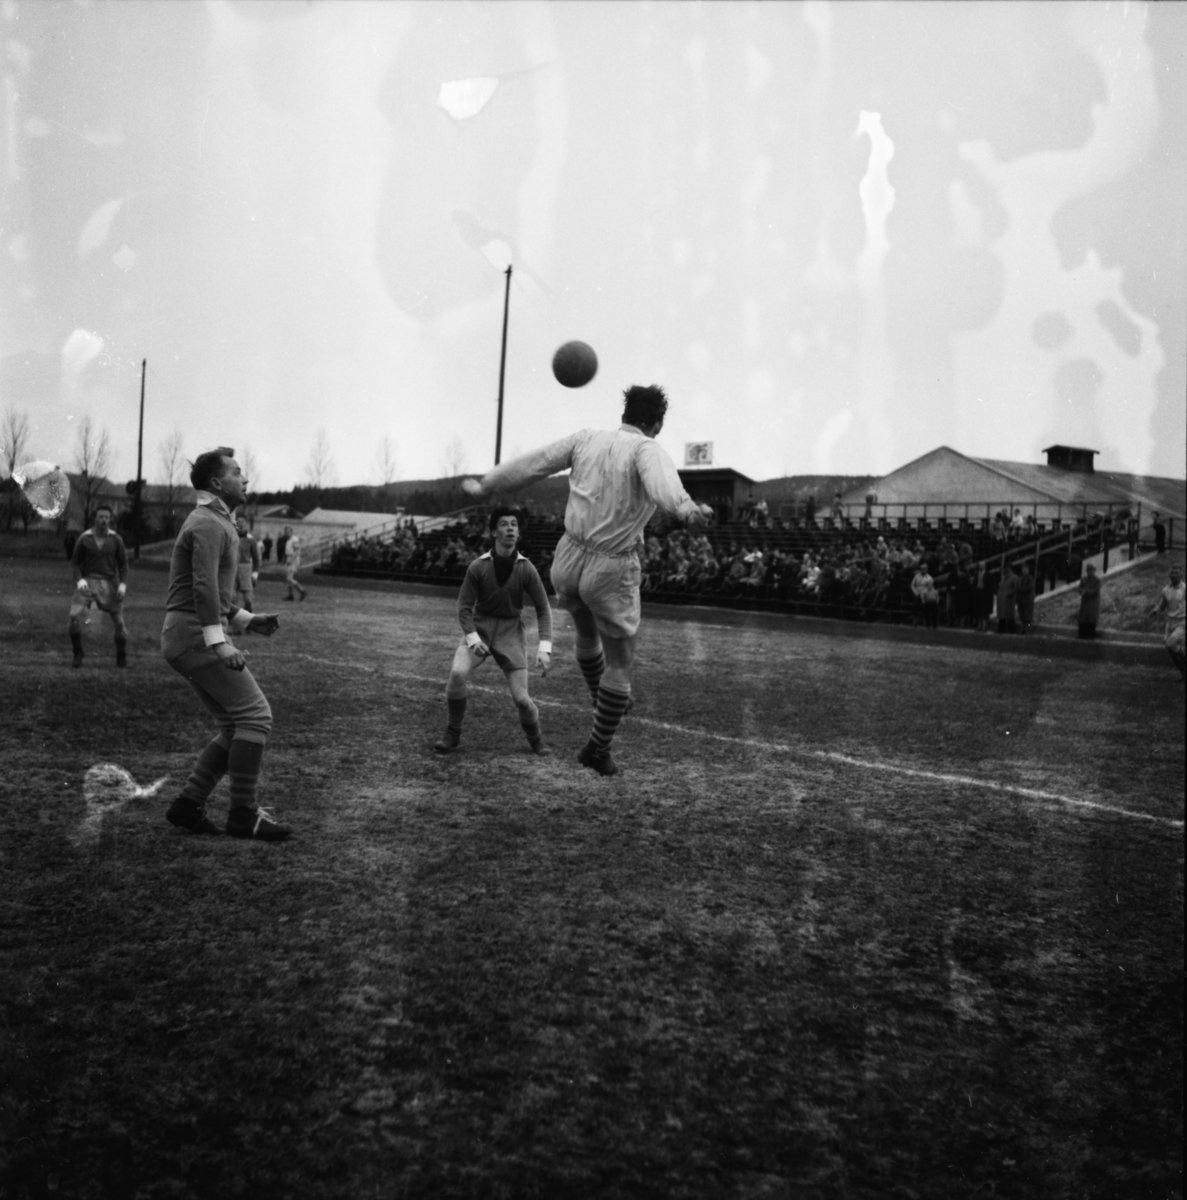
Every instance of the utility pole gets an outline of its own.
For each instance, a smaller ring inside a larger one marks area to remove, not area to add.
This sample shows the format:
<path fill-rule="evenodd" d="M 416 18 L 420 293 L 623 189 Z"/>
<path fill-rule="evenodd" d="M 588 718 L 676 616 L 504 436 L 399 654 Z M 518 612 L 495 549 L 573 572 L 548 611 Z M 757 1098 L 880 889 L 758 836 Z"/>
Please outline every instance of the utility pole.
<path fill-rule="evenodd" d="M 499 377 L 498 404 L 496 439 L 494 462 L 496 466 L 500 464 L 504 400 L 504 384 L 509 308 L 509 294 L 512 271 L 510 263 L 506 270 L 505 298 L 502 333 L 502 342 Z"/>
<path fill-rule="evenodd" d="M 138 451 L 133 510 L 134 534 L 135 538 L 134 559 L 139 560 L 140 554 L 143 482 L 142 477 L 143 434 L 146 366 L 147 362 L 146 357 L 142 362 L 139 419 Z"/>

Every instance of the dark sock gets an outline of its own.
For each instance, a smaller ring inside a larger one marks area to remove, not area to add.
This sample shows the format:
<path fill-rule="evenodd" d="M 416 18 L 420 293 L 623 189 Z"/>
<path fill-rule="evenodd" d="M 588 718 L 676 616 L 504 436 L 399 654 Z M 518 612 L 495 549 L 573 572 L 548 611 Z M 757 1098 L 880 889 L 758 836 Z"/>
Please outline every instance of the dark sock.
<path fill-rule="evenodd" d="M 460 735 L 467 704 L 467 697 L 458 698 L 447 698 L 448 718 L 447 726 L 449 730 Z"/>
<path fill-rule="evenodd" d="M 230 783 L 230 808 L 256 808 L 256 791 L 265 747 L 263 743 L 251 742 L 236 738 L 231 743 L 227 767 Z"/>
<path fill-rule="evenodd" d="M 204 804 L 218 782 L 227 771 L 228 761 L 228 749 L 220 739 L 216 738 L 201 753 L 181 794 L 198 805 Z"/>
<path fill-rule="evenodd" d="M 576 658 L 577 664 L 584 678 L 593 699 L 597 703 L 600 682 L 605 668 L 605 661 L 602 649 L 600 647 L 593 651 L 590 657 L 585 656 L 589 652 L 578 649 Z"/>
<path fill-rule="evenodd" d="M 80 633 L 71 633 L 70 636 L 74 654 L 79 656 L 83 656 L 83 648 L 82 637 Z"/>
<path fill-rule="evenodd" d="M 593 731 L 590 740 L 596 747 L 603 750 L 608 749 L 618 725 L 626 710 L 630 697 L 630 691 L 619 692 L 602 685 L 598 692 Z"/>
<path fill-rule="evenodd" d="M 127 643 L 127 639 L 116 637 L 115 641 L 117 662 L 122 662 L 126 661 Z"/>
<path fill-rule="evenodd" d="M 536 746 L 542 739 L 542 735 L 538 719 L 534 719 L 529 722 L 521 722 L 522 727 L 530 745 Z"/>

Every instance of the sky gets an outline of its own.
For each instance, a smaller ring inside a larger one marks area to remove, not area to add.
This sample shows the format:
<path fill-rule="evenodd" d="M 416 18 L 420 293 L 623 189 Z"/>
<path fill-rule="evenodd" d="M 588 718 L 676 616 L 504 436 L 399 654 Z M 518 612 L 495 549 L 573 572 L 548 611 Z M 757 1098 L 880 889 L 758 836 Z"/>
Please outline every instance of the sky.
<path fill-rule="evenodd" d="M 0 407 L 30 414 L 29 455 L 74 467 L 79 423 L 88 417 L 112 438 L 114 479 L 134 477 L 142 359 L 147 360 L 143 475 L 162 478 L 160 445 L 177 430 L 189 457 L 221 443 L 252 454 L 260 491 L 307 482 L 315 443 L 324 450 L 323 483 L 353 484 L 481 471 L 493 464 L 506 265 L 511 264 L 503 459 L 582 428 L 617 425 L 625 386 L 659 382 L 672 400 L 661 442 L 680 465 L 688 443 L 712 443 L 712 462 L 761 480 L 787 474 L 883 474 L 943 444 L 973 456 L 1040 463 L 1051 442 L 1098 449 L 1097 468 L 1184 477 L 1187 429 L 1187 4 L 1114 2 L 552 2 L 413 0 L 0 0 Z M 563 389 L 549 371 L 554 348 L 572 338 L 596 348 L 599 373 L 584 389 Z"/>

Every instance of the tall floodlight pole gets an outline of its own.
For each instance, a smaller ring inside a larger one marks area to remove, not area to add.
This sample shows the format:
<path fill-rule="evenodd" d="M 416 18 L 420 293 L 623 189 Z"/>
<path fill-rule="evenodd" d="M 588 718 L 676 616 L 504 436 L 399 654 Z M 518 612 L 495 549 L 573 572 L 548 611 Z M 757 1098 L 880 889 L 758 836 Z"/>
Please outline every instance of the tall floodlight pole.
<path fill-rule="evenodd" d="M 495 465 L 499 465 L 501 458 L 501 446 L 504 399 L 504 384 L 509 308 L 509 296 L 512 268 L 510 263 L 506 270 L 505 300 L 504 307 L 501 356 L 500 362 L 496 443 L 494 461 Z"/>
<path fill-rule="evenodd" d="M 134 533 L 135 538 L 134 557 L 137 561 L 140 556 L 142 500 L 141 494 L 143 485 L 142 476 L 143 430 L 144 417 L 146 358 L 142 360 L 139 420 L 138 451 L 133 513 Z"/>

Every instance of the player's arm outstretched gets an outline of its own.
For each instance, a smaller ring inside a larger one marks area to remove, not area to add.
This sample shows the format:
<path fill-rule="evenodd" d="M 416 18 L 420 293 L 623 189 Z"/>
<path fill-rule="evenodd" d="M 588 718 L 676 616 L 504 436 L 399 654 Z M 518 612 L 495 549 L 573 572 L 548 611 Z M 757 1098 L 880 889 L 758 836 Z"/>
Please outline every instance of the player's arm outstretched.
<path fill-rule="evenodd" d="M 475 611 L 480 598 L 479 577 L 481 559 L 475 559 L 468 567 L 458 596 L 458 618 L 468 647 L 478 660 L 482 660 L 489 656 L 490 652 L 489 648 L 483 641 L 476 628 Z"/>
<path fill-rule="evenodd" d="M 639 475 L 649 499 L 660 509 L 683 520 L 693 526 L 704 526 L 714 514 L 711 506 L 698 504 L 685 491 L 673 462 L 663 449 L 651 437 L 642 439 L 635 453 L 635 460 Z"/>
<path fill-rule="evenodd" d="M 480 479 L 465 479 L 462 484 L 463 490 L 476 499 L 482 499 L 497 493 L 511 493 L 572 466 L 572 454 L 579 435 L 576 433 L 492 468 Z"/>

